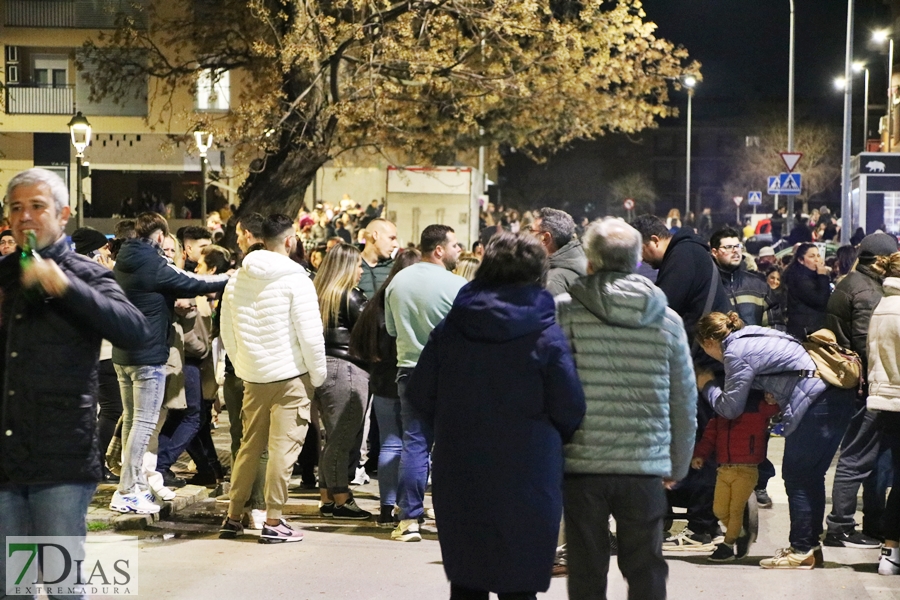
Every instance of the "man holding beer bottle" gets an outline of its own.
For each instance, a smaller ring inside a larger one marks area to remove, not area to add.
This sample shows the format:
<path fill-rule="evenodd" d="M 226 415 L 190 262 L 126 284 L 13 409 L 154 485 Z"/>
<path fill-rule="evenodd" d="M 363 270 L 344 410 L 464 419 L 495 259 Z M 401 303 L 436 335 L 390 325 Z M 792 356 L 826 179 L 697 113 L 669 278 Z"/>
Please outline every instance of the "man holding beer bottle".
<path fill-rule="evenodd" d="M 80 541 L 82 559 L 86 509 L 103 474 L 96 426 L 98 357 L 102 338 L 118 346 L 134 348 L 148 343 L 151 334 L 145 317 L 128 301 L 109 269 L 70 250 L 63 231 L 70 215 L 67 186 L 56 174 L 36 167 L 15 175 L 8 185 L 6 201 L 11 227 L 19 251 L 0 260 L 0 379 L 3 383 L 0 401 L 0 519 L 0 577 L 6 573 L 7 536 L 68 536 Z"/>

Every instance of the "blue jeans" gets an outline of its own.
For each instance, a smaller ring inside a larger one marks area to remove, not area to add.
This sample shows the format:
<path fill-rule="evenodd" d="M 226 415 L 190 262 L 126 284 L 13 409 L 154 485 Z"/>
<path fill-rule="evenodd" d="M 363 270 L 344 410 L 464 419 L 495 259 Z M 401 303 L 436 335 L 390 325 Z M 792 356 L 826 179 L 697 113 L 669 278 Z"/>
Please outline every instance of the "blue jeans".
<path fill-rule="evenodd" d="M 85 517 L 90 502 L 97 488 L 96 483 L 70 483 L 31 485 L 26 485 L 7 483 L 0 486 L 0 543 L 2 547 L 0 554 L 0 573 L 3 583 L 0 587 L 0 598 L 7 598 L 6 593 L 2 590 L 5 585 L 6 563 L 6 536 L 79 536 L 83 539 L 86 535 Z M 61 596 L 67 598 L 86 598 L 86 596 Z"/>
<path fill-rule="evenodd" d="M 805 552 L 818 546 L 823 527 L 826 503 L 825 476 L 852 416 L 856 391 L 828 387 L 824 393 L 811 405 L 797 427 L 785 440 L 782 474 L 788 498 L 790 518 L 790 544 L 796 551 Z"/>
<path fill-rule="evenodd" d="M 378 425 L 380 444 L 381 449 L 378 458 L 378 477 L 380 500 L 381 505 L 393 507 L 396 503 L 400 463 L 403 443 L 402 438 L 401 403 L 399 398 L 390 398 L 373 395 L 373 408 Z"/>
<path fill-rule="evenodd" d="M 199 364 L 186 361 L 183 367 L 186 408 L 181 410 L 169 410 L 164 424 L 159 435 L 157 471 L 164 474 L 175 463 L 199 431 L 203 401 L 202 397 L 201 378 Z"/>
<path fill-rule="evenodd" d="M 400 397 L 402 432 L 402 448 L 399 469 L 397 496 L 401 520 L 417 519 L 425 513 L 423 504 L 429 469 L 429 456 L 434 440 L 433 428 L 409 401 L 406 395 L 406 388 L 412 368 L 399 368 L 398 373 L 398 389 Z"/>
<path fill-rule="evenodd" d="M 124 441 L 122 470 L 118 490 L 121 494 L 134 493 L 139 486 L 142 490 L 147 489 L 148 485 L 143 470 L 143 458 L 151 436 L 156 428 L 164 397 L 165 383 L 165 365 L 143 365 L 137 366 L 115 365 L 123 402 L 123 426 L 122 437 Z"/>

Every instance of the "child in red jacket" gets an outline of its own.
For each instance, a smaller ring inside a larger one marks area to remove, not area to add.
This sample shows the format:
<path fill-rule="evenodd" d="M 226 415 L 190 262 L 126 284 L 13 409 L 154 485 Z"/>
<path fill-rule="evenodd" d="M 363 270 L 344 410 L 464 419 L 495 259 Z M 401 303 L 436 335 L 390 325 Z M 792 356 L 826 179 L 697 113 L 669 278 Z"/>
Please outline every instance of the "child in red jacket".
<path fill-rule="evenodd" d="M 749 552 L 750 536 L 742 527 L 744 508 L 758 481 L 758 466 L 765 458 L 768 421 L 780 410 L 771 394 L 765 394 L 765 400 L 759 400 L 758 406 L 747 405 L 745 412 L 735 419 L 729 420 L 718 416 L 709 421 L 702 437 L 695 449 L 691 467 L 699 470 L 715 451 L 718 464 L 713 509 L 715 515 L 726 527 L 724 542 L 719 544 L 708 560 L 714 562 L 727 562 L 735 559 L 735 543 L 737 547 L 737 558 L 743 558 Z"/>

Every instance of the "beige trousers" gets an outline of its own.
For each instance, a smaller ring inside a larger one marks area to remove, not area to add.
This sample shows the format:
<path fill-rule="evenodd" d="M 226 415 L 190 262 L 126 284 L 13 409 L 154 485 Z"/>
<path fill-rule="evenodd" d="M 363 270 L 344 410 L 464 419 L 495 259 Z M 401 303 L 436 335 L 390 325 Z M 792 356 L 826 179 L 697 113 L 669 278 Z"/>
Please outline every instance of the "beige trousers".
<path fill-rule="evenodd" d="M 267 518 L 274 519 L 281 518 L 284 506 L 288 499 L 288 487 L 293 466 L 296 461 L 307 433 L 310 415 L 310 400 L 313 390 L 307 375 L 288 380 L 263 384 L 244 382 L 244 392 L 242 412 L 242 440 L 232 470 L 229 515 L 233 517 L 241 515 L 250 496 L 260 463 L 259 456 L 268 448 L 269 457 L 266 469 L 265 495 Z"/>

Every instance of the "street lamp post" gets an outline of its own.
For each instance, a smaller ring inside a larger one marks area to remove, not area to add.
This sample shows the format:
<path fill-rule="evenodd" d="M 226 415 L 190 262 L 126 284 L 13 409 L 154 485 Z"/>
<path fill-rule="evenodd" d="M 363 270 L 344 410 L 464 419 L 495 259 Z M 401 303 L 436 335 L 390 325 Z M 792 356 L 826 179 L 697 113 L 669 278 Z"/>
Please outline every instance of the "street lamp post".
<path fill-rule="evenodd" d="M 854 0 L 848 0 L 847 32 L 844 77 L 845 81 L 844 92 L 844 124 L 842 158 L 841 197 L 841 245 L 849 244 L 851 223 L 850 180 L 851 134 L 852 111 L 853 31 L 854 9 Z"/>
<path fill-rule="evenodd" d="M 864 106 L 863 133 L 864 141 L 862 149 L 862 153 L 868 151 L 869 103 L 869 96 L 870 74 L 868 67 L 864 67 Z"/>
<path fill-rule="evenodd" d="M 790 28 L 789 51 L 789 78 L 788 101 L 788 138 L 787 142 L 788 146 L 787 150 L 790 154 L 794 152 L 794 117 L 795 95 L 794 81 L 795 79 L 795 9 L 794 0 L 789 0 L 790 8 Z M 794 195 L 788 195 L 786 199 L 787 205 L 787 211 L 784 229 L 784 233 L 789 233 L 793 227 L 794 205 Z"/>
<path fill-rule="evenodd" d="M 688 76 L 684 78 L 683 83 L 688 90 L 687 119 L 686 164 L 685 212 L 683 217 L 686 221 L 690 212 L 691 200 L 690 201 L 691 187 L 691 168 L 692 146 L 692 100 L 697 82 L 696 76 Z"/>
<path fill-rule="evenodd" d="M 202 226 L 206 226 L 207 214 L 207 153 L 213 143 L 213 133 L 199 130 L 194 132 L 195 141 L 199 151 L 200 156 L 201 176 L 201 191 L 200 195 L 201 211 L 201 222 Z"/>
<path fill-rule="evenodd" d="M 83 165 L 84 151 L 91 141 L 92 129 L 88 120 L 83 116 L 81 112 L 77 112 L 72 118 L 67 125 L 69 129 L 72 143 L 76 150 L 76 170 L 77 208 L 76 223 L 79 228 L 84 227 L 84 205 L 83 182 L 82 178 L 83 172 Z"/>

